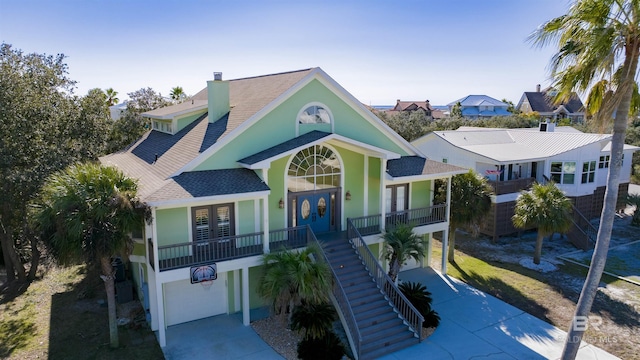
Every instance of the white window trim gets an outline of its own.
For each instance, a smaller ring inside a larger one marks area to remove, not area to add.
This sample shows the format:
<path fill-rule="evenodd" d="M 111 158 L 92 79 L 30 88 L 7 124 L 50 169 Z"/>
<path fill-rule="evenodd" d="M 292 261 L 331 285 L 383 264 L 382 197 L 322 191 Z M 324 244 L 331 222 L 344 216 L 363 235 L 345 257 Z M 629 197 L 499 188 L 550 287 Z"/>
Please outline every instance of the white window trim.
<path fill-rule="evenodd" d="M 318 125 L 316 124 L 299 124 L 298 119 L 307 108 L 312 106 L 316 106 L 324 108 L 328 112 L 330 119 L 331 132 L 333 133 L 334 131 L 335 118 L 330 108 L 324 104 L 320 102 L 311 102 L 304 105 L 299 111 L 294 119 L 295 123 L 295 130 L 296 136 L 299 136 L 299 126 L 301 125 L 305 126 L 306 125 Z"/>

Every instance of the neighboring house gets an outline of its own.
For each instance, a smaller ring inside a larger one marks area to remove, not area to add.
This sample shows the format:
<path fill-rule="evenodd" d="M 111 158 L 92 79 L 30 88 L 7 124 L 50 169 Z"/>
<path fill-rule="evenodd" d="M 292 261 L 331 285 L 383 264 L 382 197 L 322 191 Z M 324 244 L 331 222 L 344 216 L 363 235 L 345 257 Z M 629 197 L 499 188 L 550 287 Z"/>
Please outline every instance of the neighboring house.
<path fill-rule="evenodd" d="M 482 233 L 496 237 L 520 231 L 511 222 L 516 199 L 522 190 L 529 188 L 533 182 L 543 183 L 548 179 L 553 180 L 564 193 L 573 200 L 576 210 L 587 219 L 593 219 L 601 214 L 609 164 L 611 135 L 583 133 L 571 127 L 557 127 L 552 123 L 541 123 L 539 128 L 527 129 L 499 129 L 464 127 L 454 131 L 435 131 L 411 143 L 434 159 L 473 170 L 487 178 L 495 191 L 492 208 L 481 228 Z M 633 153 L 640 148 L 625 144 L 623 166 L 620 179 L 619 196 L 619 207 L 624 208 L 624 199 L 628 191 L 632 165 L 631 161 Z M 585 248 L 591 246 L 586 238 L 579 234 L 570 234 L 572 242 L 577 246 Z"/>
<path fill-rule="evenodd" d="M 149 315 L 152 329 L 158 331 L 160 346 L 166 346 L 165 327 L 214 315 L 242 312 L 245 326 L 251 321 L 250 310 L 267 305 L 256 293 L 264 253 L 285 248 L 303 247 L 319 233 L 325 238 L 347 237 L 360 241 L 379 259 L 382 249 L 381 233 L 390 221 L 412 221 L 417 233 L 430 240 L 431 234 L 448 228 L 448 204 L 433 205 L 434 180 L 447 180 L 466 169 L 429 159 L 394 132 L 362 104 L 318 67 L 299 71 L 223 81 L 220 73 L 189 101 L 144 113 L 152 122 L 152 130 L 127 149 L 101 158 L 102 164 L 113 164 L 139 181 L 139 196 L 151 207 L 152 221 L 139 236 L 131 260 L 134 280 Z M 193 283 L 214 275 L 216 280 L 204 283 L 209 289 Z M 357 284 L 376 284 L 367 276 Z M 348 244 L 348 239 L 334 241 Z M 388 308 L 389 300 L 380 302 Z"/>
<path fill-rule="evenodd" d="M 473 119 L 488 118 L 496 116 L 507 116 L 512 115 L 507 109 L 509 108 L 509 104 L 490 97 L 485 95 L 470 95 L 447 104 L 449 114 L 456 104 L 460 103 L 463 118 L 464 117 Z"/>
<path fill-rule="evenodd" d="M 582 123 L 584 120 L 584 106 L 580 99 L 576 93 L 572 93 L 568 100 L 557 103 L 554 100 L 557 94 L 557 91 L 552 86 L 541 91 L 538 84 L 535 92 L 524 92 L 516 108 L 523 113 L 537 112 L 540 116 L 541 120 L 547 119 L 552 120 L 564 119 L 565 118 L 570 119 L 571 123 Z"/>
<path fill-rule="evenodd" d="M 392 108 L 387 111 L 392 112 L 400 112 L 415 111 L 419 110 L 424 112 L 426 116 L 427 116 L 434 120 L 441 119 L 445 117 L 444 111 L 440 109 L 434 107 L 430 104 L 429 100 L 423 101 L 402 101 L 398 98 L 396 105 Z"/>
<path fill-rule="evenodd" d="M 110 106 L 109 108 L 111 119 L 115 121 L 115 120 L 119 120 L 124 114 L 127 108 L 127 105 L 128 101 L 127 101 L 122 102 L 122 103 Z"/>

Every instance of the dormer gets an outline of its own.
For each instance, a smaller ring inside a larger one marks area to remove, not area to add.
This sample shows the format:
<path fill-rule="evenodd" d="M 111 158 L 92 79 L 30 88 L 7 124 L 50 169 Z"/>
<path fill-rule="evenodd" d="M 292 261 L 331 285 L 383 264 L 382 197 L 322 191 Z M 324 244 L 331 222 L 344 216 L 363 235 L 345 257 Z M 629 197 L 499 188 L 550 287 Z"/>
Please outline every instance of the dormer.
<path fill-rule="evenodd" d="M 208 108 L 206 100 L 197 100 L 191 99 L 182 103 L 150 111 L 142 114 L 142 116 L 149 118 L 151 121 L 151 126 L 153 130 L 171 134 L 175 134 L 207 112 Z"/>

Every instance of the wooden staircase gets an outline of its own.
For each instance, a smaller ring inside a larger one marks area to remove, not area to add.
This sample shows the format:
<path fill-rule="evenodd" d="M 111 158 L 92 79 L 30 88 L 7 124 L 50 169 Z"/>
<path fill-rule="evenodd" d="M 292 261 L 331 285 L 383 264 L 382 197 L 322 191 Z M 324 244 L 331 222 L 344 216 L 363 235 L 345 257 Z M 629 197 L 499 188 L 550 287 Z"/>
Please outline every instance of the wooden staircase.
<path fill-rule="evenodd" d="M 374 359 L 410 346 L 419 343 L 419 339 L 402 318 L 389 300 L 380 289 L 361 259 L 359 254 L 349 241 L 345 233 L 334 233 L 330 238 L 325 235 L 322 239 L 323 249 L 327 259 L 337 278 L 338 285 L 343 288 L 351 308 L 361 339 L 359 346 L 360 359 Z"/>

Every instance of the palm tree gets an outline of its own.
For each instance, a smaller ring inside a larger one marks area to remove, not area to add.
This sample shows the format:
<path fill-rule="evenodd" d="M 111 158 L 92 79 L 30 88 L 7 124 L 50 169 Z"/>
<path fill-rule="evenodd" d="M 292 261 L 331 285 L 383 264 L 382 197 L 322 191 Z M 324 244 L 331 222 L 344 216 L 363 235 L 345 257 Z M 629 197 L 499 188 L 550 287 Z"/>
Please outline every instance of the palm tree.
<path fill-rule="evenodd" d="M 178 86 L 177 86 L 173 88 L 172 87 L 170 94 L 171 99 L 175 102 L 182 102 L 186 96 L 182 87 Z"/>
<path fill-rule="evenodd" d="M 533 185 L 530 191 L 525 191 L 517 198 L 512 219 L 514 226 L 521 228 L 537 227 L 537 237 L 533 262 L 539 265 L 541 255 L 543 240 L 545 237 L 551 235 L 556 232 L 565 233 L 572 227 L 572 205 L 570 201 L 561 190 L 557 188 L 553 182 L 549 182 L 543 185 L 537 183 Z"/>
<path fill-rule="evenodd" d="M 382 236 L 384 240 L 383 258 L 389 262 L 389 269 L 388 274 L 392 281 L 396 281 L 399 272 L 403 264 L 408 260 L 412 258 L 418 262 L 423 258 L 425 250 L 425 243 L 421 236 L 414 233 L 412 225 L 404 223 L 399 223 L 385 232 Z"/>
<path fill-rule="evenodd" d="M 106 100 L 107 106 L 112 106 L 116 104 L 118 104 L 119 100 L 117 97 L 118 92 L 116 92 L 113 88 L 109 88 L 105 90 Z"/>
<path fill-rule="evenodd" d="M 620 178 L 624 140 L 634 90 L 640 52 L 640 3 L 633 0 L 576 0 L 566 14 L 545 23 L 534 32 L 530 38 L 534 44 L 541 46 L 550 44 L 557 47 L 557 52 L 551 59 L 552 76 L 560 89 L 560 95 L 565 96 L 574 90 L 585 91 L 596 82 L 607 79 L 614 87 L 610 100 L 604 105 L 611 111 L 604 111 L 609 122 L 613 116 L 613 132 L 611 146 L 611 161 L 598 233 L 590 268 L 577 304 L 574 319 L 584 319 L 591 309 L 604 268 L 608 251 L 616 208 Z M 575 359 L 585 328 L 575 325 L 575 320 L 571 323 L 562 357 L 564 359 Z"/>
<path fill-rule="evenodd" d="M 628 194 L 626 200 L 626 204 L 635 208 L 632 217 L 631 225 L 640 226 L 640 194 Z"/>
<path fill-rule="evenodd" d="M 455 264 L 455 251 L 456 229 L 464 227 L 476 226 L 483 218 L 491 208 L 491 196 L 493 190 L 485 178 L 479 175 L 472 170 L 466 173 L 452 176 L 448 241 L 449 245 L 448 252 L 448 261 Z M 443 183 L 439 192 L 441 198 L 446 196 L 446 183 Z"/>
<path fill-rule="evenodd" d="M 317 304 L 311 303 L 302 303 L 294 308 L 291 319 L 291 326 L 292 330 L 303 331 L 303 338 L 308 339 L 321 339 L 327 336 L 332 330 L 332 325 L 337 315 L 334 307 L 329 303 L 321 303 Z"/>
<path fill-rule="evenodd" d="M 63 263 L 84 260 L 89 263 L 99 262 L 102 272 L 101 278 L 104 282 L 107 296 L 111 347 L 118 347 L 118 335 L 116 319 L 116 310 L 114 280 L 114 272 L 111 262 L 112 255 L 126 255 L 133 246 L 129 233 L 133 230 L 142 226 L 146 213 L 146 206 L 139 201 L 136 194 L 137 190 L 137 182 L 127 177 L 115 167 L 106 167 L 93 163 L 86 163 L 71 166 L 50 176 L 46 181 L 42 189 L 35 217 L 42 235 L 58 259 Z"/>
<path fill-rule="evenodd" d="M 263 255 L 264 271 L 261 277 L 258 292 L 262 297 L 272 301 L 272 307 L 276 314 L 284 315 L 288 313 L 288 319 L 290 323 L 293 308 L 303 301 L 314 304 L 326 302 L 332 285 L 330 270 L 326 263 L 313 261 L 321 250 L 316 246 L 311 245 L 303 250 L 297 251 L 281 251 Z"/>
<path fill-rule="evenodd" d="M 404 282 L 398 286 L 399 289 L 424 318 L 423 327 L 427 328 L 430 327 L 437 327 L 440 322 L 440 317 L 431 307 L 432 299 L 431 294 L 423 284 L 418 282 Z"/>

